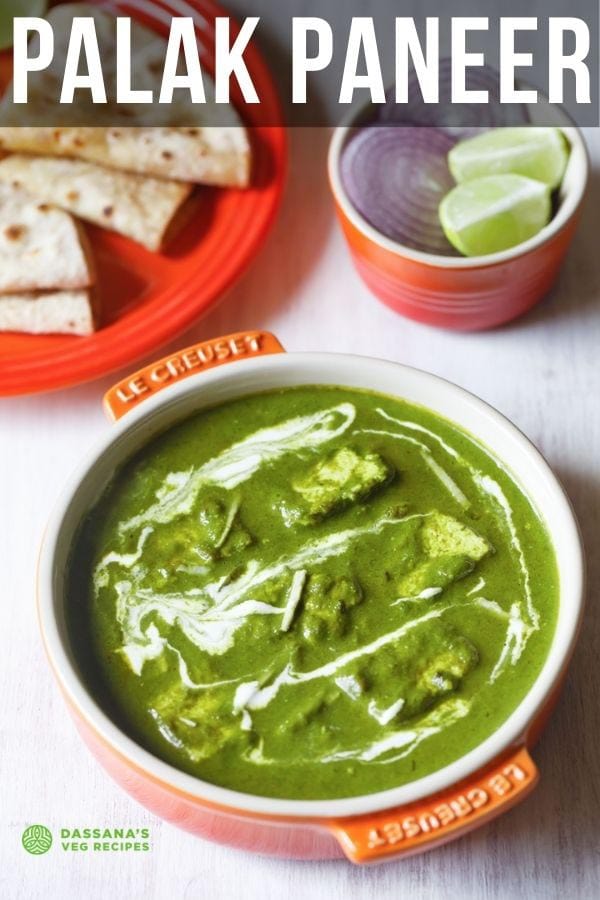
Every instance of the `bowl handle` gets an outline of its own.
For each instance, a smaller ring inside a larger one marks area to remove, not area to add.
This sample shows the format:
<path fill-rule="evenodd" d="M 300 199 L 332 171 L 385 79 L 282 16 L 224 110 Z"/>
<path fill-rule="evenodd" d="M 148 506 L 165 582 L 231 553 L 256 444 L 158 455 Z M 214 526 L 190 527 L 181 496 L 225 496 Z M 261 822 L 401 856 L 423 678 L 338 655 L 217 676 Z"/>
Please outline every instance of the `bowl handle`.
<path fill-rule="evenodd" d="M 112 387 L 104 396 L 104 408 L 110 420 L 116 421 L 145 399 L 172 384 L 204 370 L 249 357 L 286 352 L 272 333 L 261 331 L 249 331 L 236 333 L 193 345 L 179 352 L 163 358 L 144 367 Z"/>
<path fill-rule="evenodd" d="M 345 854 L 352 862 L 361 864 L 378 862 L 426 851 L 462 835 L 490 820 L 509 809 L 525 797 L 538 782 L 539 773 L 527 750 L 523 746 L 463 783 L 423 801 L 397 808 L 367 815 L 329 821 L 327 825 L 339 842 Z"/>

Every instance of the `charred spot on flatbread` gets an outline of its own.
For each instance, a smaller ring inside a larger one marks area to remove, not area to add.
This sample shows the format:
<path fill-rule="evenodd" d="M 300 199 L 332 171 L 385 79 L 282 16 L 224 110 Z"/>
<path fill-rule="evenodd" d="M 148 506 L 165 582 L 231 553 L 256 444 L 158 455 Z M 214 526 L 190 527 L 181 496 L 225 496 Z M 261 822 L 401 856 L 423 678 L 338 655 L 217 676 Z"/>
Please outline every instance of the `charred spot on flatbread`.
<path fill-rule="evenodd" d="M 5 237 L 10 241 L 16 242 L 22 239 L 25 235 L 27 230 L 25 225 L 20 224 L 15 224 L 6 227 L 4 231 Z"/>

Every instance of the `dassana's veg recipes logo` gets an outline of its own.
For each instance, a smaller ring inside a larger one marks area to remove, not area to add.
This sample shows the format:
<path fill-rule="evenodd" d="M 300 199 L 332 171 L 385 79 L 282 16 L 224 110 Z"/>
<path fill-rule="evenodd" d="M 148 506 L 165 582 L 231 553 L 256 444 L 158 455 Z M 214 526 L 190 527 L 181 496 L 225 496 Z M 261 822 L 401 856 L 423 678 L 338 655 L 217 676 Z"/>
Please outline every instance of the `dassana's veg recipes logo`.
<path fill-rule="evenodd" d="M 65 852 L 90 852 L 94 853 L 111 852 L 146 852 L 151 849 L 149 828 L 70 828 L 60 827 L 60 841 L 57 846 Z M 53 837 L 51 832 L 45 825 L 35 824 L 27 827 L 22 834 L 22 845 L 27 852 L 34 855 L 41 855 L 49 851 L 53 844 Z"/>
<path fill-rule="evenodd" d="M 52 845 L 53 841 L 52 833 L 45 825 L 35 824 L 26 828 L 22 835 L 22 844 L 26 851 L 33 855 L 42 855 L 49 851 Z"/>

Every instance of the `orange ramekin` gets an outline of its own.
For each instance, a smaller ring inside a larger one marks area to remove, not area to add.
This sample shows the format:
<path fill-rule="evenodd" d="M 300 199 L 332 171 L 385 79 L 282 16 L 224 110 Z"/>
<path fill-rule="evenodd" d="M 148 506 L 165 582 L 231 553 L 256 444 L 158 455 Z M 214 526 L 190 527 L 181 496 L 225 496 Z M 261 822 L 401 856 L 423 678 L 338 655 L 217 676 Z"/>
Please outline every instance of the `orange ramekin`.
<path fill-rule="evenodd" d="M 154 363 L 116 385 L 105 398 L 106 409 L 115 424 L 72 477 L 49 523 L 41 552 L 38 579 L 38 603 L 41 632 L 51 667 L 82 737 L 105 769 L 126 791 L 155 814 L 199 836 L 260 853 L 296 858 L 330 858 L 345 855 L 355 863 L 368 863 L 421 852 L 452 839 L 480 825 L 514 805 L 534 787 L 538 774 L 528 750 L 543 726 L 556 696 L 575 642 L 583 605 L 584 559 L 578 528 L 566 494 L 537 450 L 510 422 L 476 397 L 438 377 L 398 364 L 369 358 L 325 353 L 285 353 L 272 334 L 250 331 L 202 343 Z M 71 551 L 80 523 L 124 462 L 156 435 L 197 411 L 252 392 L 303 384 L 329 384 L 373 390 L 423 405 L 457 423 L 496 453 L 526 491 L 548 529 L 556 552 L 560 581 L 560 601 L 557 625 L 548 656 L 533 686 L 509 718 L 490 737 L 451 764 L 412 783 L 378 793 L 330 801 L 272 799 L 226 789 L 186 774 L 149 753 L 116 726 L 97 702 L 76 661 L 66 623 L 66 577 Z"/>
<path fill-rule="evenodd" d="M 347 125 L 336 128 L 330 146 L 328 164 L 329 179 L 339 220 L 356 268 L 365 283 L 378 298 L 398 313 L 426 324 L 457 330 L 481 330 L 507 323 L 528 311 L 546 295 L 555 281 L 574 235 L 589 174 L 589 159 L 580 130 L 570 124 L 565 114 L 553 107 L 547 107 L 536 115 L 546 123 L 555 120 L 570 143 L 571 151 L 566 172 L 560 188 L 558 209 L 550 222 L 534 237 L 508 250 L 484 256 L 472 257 L 443 256 L 413 250 L 387 237 L 373 227 L 356 209 L 347 194 L 340 176 L 340 157 L 347 142 L 364 118 L 364 111 L 359 111 Z"/>

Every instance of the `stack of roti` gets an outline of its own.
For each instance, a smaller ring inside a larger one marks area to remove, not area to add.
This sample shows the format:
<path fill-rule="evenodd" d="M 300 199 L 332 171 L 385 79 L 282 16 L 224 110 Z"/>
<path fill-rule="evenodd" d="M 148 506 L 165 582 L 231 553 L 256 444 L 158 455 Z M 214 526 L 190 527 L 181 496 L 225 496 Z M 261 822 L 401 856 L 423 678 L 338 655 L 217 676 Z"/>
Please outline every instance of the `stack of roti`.
<path fill-rule="evenodd" d="M 56 332 L 86 335 L 94 331 L 94 320 L 89 289 L 93 282 L 93 272 L 85 240 L 76 222 L 68 213 L 33 198 L 23 190 L 0 184 L 0 330 L 29 332 L 35 334 Z"/>
<path fill-rule="evenodd" d="M 30 103 L 17 114 L 7 96 L 0 107 L 0 314 L 0 330 L 88 334 L 94 327 L 90 291 L 94 278 L 88 247 L 73 216 L 130 238 L 152 252 L 159 252 L 176 229 L 179 211 L 197 184 L 244 188 L 250 181 L 251 153 L 247 132 L 233 108 L 227 108 L 227 124 L 211 124 L 211 105 L 201 108 L 204 121 L 185 127 L 168 125 L 137 127 L 115 125 L 119 115 L 131 123 L 131 110 L 103 109 L 110 123 L 103 128 L 97 107 L 90 107 L 88 120 L 97 124 L 76 127 L 57 123 L 60 68 L 31 75 L 29 85 Z M 109 43 L 114 40 L 115 18 L 107 12 L 85 3 L 57 5 L 48 15 L 55 33 L 55 60 L 65 59 L 66 47 L 61 47 L 61 35 L 67 38 L 73 16 L 94 16 L 99 37 Z M 142 87 L 149 87 L 157 72 L 156 60 L 166 51 L 166 41 L 136 23 L 131 30 L 141 59 L 134 69 Z M 44 112 L 52 125 L 28 125 L 26 121 L 44 121 Z M 85 110 L 77 112 L 85 122 Z M 111 97 L 110 77 L 106 89 Z"/>
<path fill-rule="evenodd" d="M 25 191 L 46 203 L 53 204 L 84 220 L 129 237 L 152 251 L 160 251 L 168 227 L 182 203 L 192 191 L 191 185 L 173 181 L 167 181 L 109 169 L 85 161 L 14 154 L 0 161 L 0 183 Z"/>

